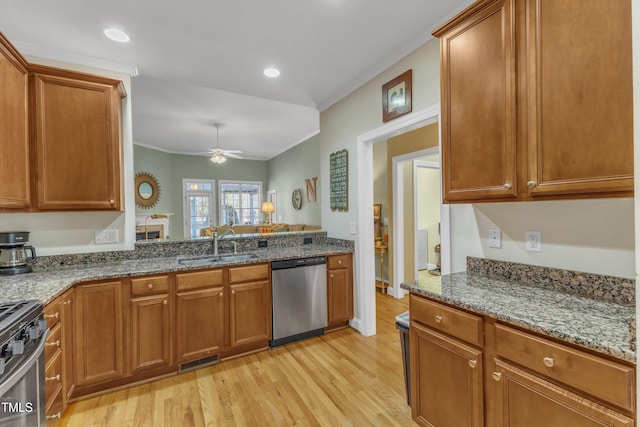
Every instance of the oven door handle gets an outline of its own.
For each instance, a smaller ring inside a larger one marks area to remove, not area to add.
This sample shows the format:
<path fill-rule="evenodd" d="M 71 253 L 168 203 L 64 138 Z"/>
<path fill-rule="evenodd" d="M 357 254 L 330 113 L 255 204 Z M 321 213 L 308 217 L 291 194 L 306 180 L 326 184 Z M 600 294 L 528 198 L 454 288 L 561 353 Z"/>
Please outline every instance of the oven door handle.
<path fill-rule="evenodd" d="M 30 368 L 35 364 L 42 353 L 49 333 L 49 328 L 41 335 L 40 342 L 36 348 L 28 358 L 27 360 L 22 362 L 16 370 L 0 384 L 0 396 L 4 396 L 13 386 L 19 382 Z"/>

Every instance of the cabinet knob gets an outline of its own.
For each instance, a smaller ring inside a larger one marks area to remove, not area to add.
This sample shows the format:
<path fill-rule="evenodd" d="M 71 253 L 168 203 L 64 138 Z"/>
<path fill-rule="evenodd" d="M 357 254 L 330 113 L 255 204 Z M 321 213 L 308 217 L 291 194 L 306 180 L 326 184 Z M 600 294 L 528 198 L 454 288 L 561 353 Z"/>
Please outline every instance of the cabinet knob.
<path fill-rule="evenodd" d="M 236 291 L 234 289 L 233 291 L 232 289 L 232 293 L 234 296 Z"/>
<path fill-rule="evenodd" d="M 477 365 L 477 360 L 469 360 L 468 363 L 471 368 L 475 368 Z"/>
<path fill-rule="evenodd" d="M 498 372 L 493 372 L 492 374 L 492 378 L 496 381 L 500 381 L 502 376 L 502 373 Z"/>
<path fill-rule="evenodd" d="M 45 377 L 45 381 L 60 381 L 60 376 L 58 373 L 57 375 L 50 377 Z"/>
<path fill-rule="evenodd" d="M 46 419 L 60 419 L 61 417 L 61 413 L 60 411 L 53 415 L 48 415 L 47 414 Z"/>
<path fill-rule="evenodd" d="M 49 343 L 45 343 L 45 347 L 46 346 L 60 347 L 60 340 L 57 340 L 57 341 Z"/>
<path fill-rule="evenodd" d="M 543 358 L 543 363 L 546 367 L 550 368 L 554 367 L 554 363 L 555 363 L 554 359 L 551 357 L 547 357 Z"/>
<path fill-rule="evenodd" d="M 149 290 L 152 290 L 153 288 L 153 284 L 151 283 L 149 283 L 147 287 L 148 287 Z"/>
<path fill-rule="evenodd" d="M 536 182 L 534 181 L 528 181 L 527 186 L 530 188 L 534 188 L 536 186 Z"/>
<path fill-rule="evenodd" d="M 506 182 L 503 186 L 503 187 L 505 190 L 509 190 L 511 189 L 511 185 L 507 183 Z"/>
<path fill-rule="evenodd" d="M 109 199 L 109 203 L 112 205 L 116 204 L 115 203 L 115 200 L 111 199 L 110 201 Z"/>
<path fill-rule="evenodd" d="M 332 274 L 330 274 L 330 278 L 333 278 L 335 276 Z"/>
<path fill-rule="evenodd" d="M 219 295 L 221 297 L 223 297 L 223 293 L 221 291 Z"/>
<path fill-rule="evenodd" d="M 163 305 L 167 305 L 168 301 L 167 300 L 163 300 Z"/>
<path fill-rule="evenodd" d="M 340 260 L 338 260 L 338 264 L 342 264 L 342 261 Z"/>
<path fill-rule="evenodd" d="M 437 323 L 441 323 L 443 321 L 443 317 L 439 315 L 436 315 L 435 318 L 435 322 Z"/>

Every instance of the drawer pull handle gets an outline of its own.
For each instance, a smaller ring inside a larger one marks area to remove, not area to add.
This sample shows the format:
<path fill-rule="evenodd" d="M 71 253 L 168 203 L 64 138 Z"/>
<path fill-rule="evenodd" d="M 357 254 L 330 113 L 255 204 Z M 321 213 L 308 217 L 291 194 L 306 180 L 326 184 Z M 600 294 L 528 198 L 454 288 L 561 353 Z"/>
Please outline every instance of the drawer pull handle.
<path fill-rule="evenodd" d="M 45 377 L 45 380 L 48 381 L 60 381 L 60 374 L 58 374 L 52 377 Z"/>
<path fill-rule="evenodd" d="M 53 415 L 48 415 L 47 414 L 46 419 L 60 419 L 61 417 L 61 413 L 60 411 Z"/>
<path fill-rule="evenodd" d="M 68 300 L 63 302 L 64 305 L 68 305 L 71 304 L 71 300 Z"/>
<path fill-rule="evenodd" d="M 477 365 L 477 361 L 475 360 L 469 360 L 468 363 L 471 368 L 475 368 Z"/>
<path fill-rule="evenodd" d="M 492 374 L 492 378 L 496 381 L 500 381 L 502 376 L 502 373 L 498 372 L 493 372 Z"/>
<path fill-rule="evenodd" d="M 554 367 L 554 363 L 555 363 L 554 359 L 551 357 L 545 357 L 544 359 L 543 357 L 543 362 L 546 367 L 550 368 Z"/>
<path fill-rule="evenodd" d="M 152 290 L 153 288 L 153 284 L 151 283 L 149 283 L 147 287 L 148 287 L 149 290 Z"/>
<path fill-rule="evenodd" d="M 439 315 L 436 315 L 435 318 L 435 322 L 437 323 L 441 323 L 443 321 L 443 317 Z"/>
<path fill-rule="evenodd" d="M 50 315 L 46 315 L 44 316 L 45 320 L 47 318 L 51 318 L 58 319 L 59 317 L 59 312 L 55 312 L 54 314 Z"/>
<path fill-rule="evenodd" d="M 49 346 L 60 347 L 60 340 L 57 340 L 57 341 L 49 343 L 45 343 L 45 346 Z"/>

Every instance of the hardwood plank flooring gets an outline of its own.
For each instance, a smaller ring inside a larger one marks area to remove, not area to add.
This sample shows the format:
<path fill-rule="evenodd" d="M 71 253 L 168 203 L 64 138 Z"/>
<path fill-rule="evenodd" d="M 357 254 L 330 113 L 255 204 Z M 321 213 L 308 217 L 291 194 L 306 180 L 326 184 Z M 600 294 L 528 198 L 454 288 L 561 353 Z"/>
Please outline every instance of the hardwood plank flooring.
<path fill-rule="evenodd" d="M 71 404 L 62 420 L 61 425 L 86 427 L 93 426 L 371 426 L 414 426 L 406 399 L 399 337 L 399 333 L 395 326 L 395 316 L 408 310 L 408 296 L 400 300 L 377 292 L 377 335 L 365 338 L 350 327 L 323 336 L 220 362 L 219 364 L 109 393 Z"/>

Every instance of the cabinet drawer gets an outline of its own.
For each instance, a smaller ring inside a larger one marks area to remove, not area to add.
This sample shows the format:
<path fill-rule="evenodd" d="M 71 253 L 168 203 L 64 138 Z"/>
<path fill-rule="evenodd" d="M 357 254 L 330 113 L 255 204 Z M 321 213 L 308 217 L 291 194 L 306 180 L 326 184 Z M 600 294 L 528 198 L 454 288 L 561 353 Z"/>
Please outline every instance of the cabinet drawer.
<path fill-rule="evenodd" d="M 55 354 L 61 347 L 61 335 L 62 329 L 61 324 L 57 323 L 53 328 L 51 328 L 49 336 L 47 338 L 45 345 L 45 364 L 48 364 L 52 359 Z"/>
<path fill-rule="evenodd" d="M 177 290 L 181 291 L 221 285 L 224 283 L 223 276 L 223 269 L 217 269 L 211 270 L 190 273 L 181 273 L 176 276 L 177 283 L 176 281 Z"/>
<path fill-rule="evenodd" d="M 327 268 L 330 269 L 343 268 L 347 268 L 350 264 L 351 256 L 348 254 L 341 255 L 331 256 L 327 258 Z"/>
<path fill-rule="evenodd" d="M 169 289 L 169 277 L 165 275 L 161 276 L 149 277 L 133 279 L 131 281 L 131 296 L 136 297 L 168 293 Z"/>
<path fill-rule="evenodd" d="M 412 321 L 416 321 L 477 346 L 482 346 L 483 342 L 483 318 L 429 300 L 412 294 L 410 296 L 410 317 Z"/>
<path fill-rule="evenodd" d="M 589 354 L 585 352 L 513 329 L 504 325 L 496 324 L 496 352 L 498 356 L 513 361 L 529 369 L 611 403 L 619 407 L 630 411 L 634 410 L 635 373 L 633 368 Z"/>
<path fill-rule="evenodd" d="M 51 329 L 60 321 L 61 315 L 61 307 L 60 300 L 59 298 L 48 304 L 43 308 L 43 312 L 44 318 L 47 322 L 47 326 Z"/>
<path fill-rule="evenodd" d="M 229 282 L 232 283 L 246 282 L 251 281 L 267 279 L 269 278 L 269 264 L 260 264 L 258 265 L 254 265 L 237 267 L 233 267 L 229 268 Z"/>
<path fill-rule="evenodd" d="M 62 415 L 63 411 L 63 394 L 61 389 L 59 389 L 54 397 L 48 401 L 46 408 L 46 426 L 48 427 L 57 426 Z"/>
<path fill-rule="evenodd" d="M 62 362 L 61 353 L 59 352 L 54 355 L 52 360 L 45 366 L 45 397 L 48 407 L 55 397 L 62 389 Z"/>

